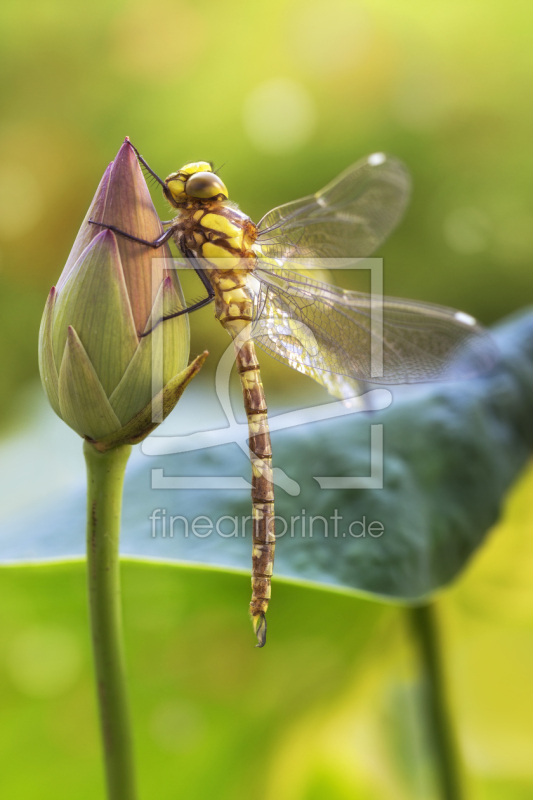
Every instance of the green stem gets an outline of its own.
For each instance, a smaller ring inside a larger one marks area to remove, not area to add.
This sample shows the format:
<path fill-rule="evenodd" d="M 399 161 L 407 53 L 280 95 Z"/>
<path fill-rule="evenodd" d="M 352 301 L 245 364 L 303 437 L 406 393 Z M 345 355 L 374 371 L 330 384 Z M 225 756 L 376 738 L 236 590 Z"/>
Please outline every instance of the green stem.
<path fill-rule="evenodd" d="M 91 631 L 98 695 L 101 730 L 105 760 L 108 800 L 136 800 L 136 795 L 131 727 L 126 687 L 125 662 L 122 638 L 119 561 L 119 544 L 123 481 L 126 466 L 132 446 L 120 446 L 101 454 L 92 444 L 85 441 L 84 448 L 88 480 L 87 519 L 87 566 Z"/>
<path fill-rule="evenodd" d="M 459 800 L 463 797 L 456 749 L 447 707 L 437 620 L 434 603 L 428 603 L 407 610 L 418 647 L 422 669 L 424 710 L 427 724 L 433 747 L 436 770 L 441 800 Z"/>

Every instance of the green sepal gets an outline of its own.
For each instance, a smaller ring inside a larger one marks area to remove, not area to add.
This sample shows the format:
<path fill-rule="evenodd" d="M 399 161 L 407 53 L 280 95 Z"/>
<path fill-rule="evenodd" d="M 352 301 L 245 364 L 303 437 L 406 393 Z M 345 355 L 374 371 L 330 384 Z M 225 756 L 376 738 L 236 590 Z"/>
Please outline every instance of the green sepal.
<path fill-rule="evenodd" d="M 102 229 L 96 226 L 89 224 L 88 220 L 104 221 L 105 210 L 110 180 L 113 166 L 113 161 L 108 166 L 101 180 L 89 209 L 82 223 L 75 241 L 64 268 L 57 283 L 57 292 L 60 293 L 70 274 L 76 263 L 82 254 Z"/>
<path fill-rule="evenodd" d="M 111 394 L 120 381 L 137 348 L 139 342 L 136 331 L 116 239 L 112 232 L 104 231 L 96 237 L 74 265 L 58 297 L 55 307 L 53 337 L 56 365 L 60 365 L 69 326 L 74 327 L 80 339 L 107 396 Z"/>
<path fill-rule="evenodd" d="M 95 439 L 107 436 L 121 428 L 120 421 L 114 412 L 93 366 L 74 328 L 69 326 L 67 333 L 67 340 L 59 374 L 59 397 L 60 415 L 65 422 L 82 436 Z"/>
<path fill-rule="evenodd" d="M 187 367 L 172 379 L 156 397 L 140 412 L 123 427 L 118 431 L 104 437 L 99 437 L 97 441 L 89 437 L 96 449 L 103 452 L 123 444 L 137 444 L 148 436 L 173 409 L 179 400 L 189 382 L 198 373 L 209 353 L 205 351 Z M 161 415 L 154 421 L 153 407 L 161 410 Z"/>
<path fill-rule="evenodd" d="M 179 298 L 171 279 L 167 277 L 160 286 L 147 329 L 150 330 L 152 324 L 156 326 L 149 335 L 142 337 L 138 347 L 122 379 L 110 397 L 111 406 L 124 425 L 151 402 L 154 391 L 164 386 L 186 367 L 189 351 L 189 333 L 186 315 L 158 324 L 162 317 L 176 308 Z"/>
<path fill-rule="evenodd" d="M 48 399 L 53 409 L 58 416 L 61 416 L 58 391 L 58 386 L 59 378 L 53 351 L 52 333 L 55 301 L 58 294 L 53 286 L 48 296 L 41 323 L 39 334 L 39 346 L 38 350 L 39 358 L 39 367 L 42 384 Z"/>

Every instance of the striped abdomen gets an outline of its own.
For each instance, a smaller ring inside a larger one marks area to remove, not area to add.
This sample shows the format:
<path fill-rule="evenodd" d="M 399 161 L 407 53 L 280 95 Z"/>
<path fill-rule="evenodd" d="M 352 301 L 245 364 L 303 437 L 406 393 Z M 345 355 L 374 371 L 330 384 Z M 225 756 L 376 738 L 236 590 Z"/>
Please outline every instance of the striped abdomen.
<path fill-rule="evenodd" d="M 253 542 L 252 567 L 252 599 L 250 605 L 251 614 L 258 641 L 258 646 L 264 646 L 266 637 L 266 621 L 265 616 L 271 594 L 271 578 L 273 569 L 275 542 L 274 517 L 274 490 L 272 478 L 272 453 L 266 403 L 254 343 L 249 340 L 240 346 L 236 340 L 236 362 L 241 381 L 250 437 L 249 444 L 252 468 Z"/>
<path fill-rule="evenodd" d="M 217 317 L 232 337 L 234 341 L 237 368 L 241 382 L 249 432 L 249 444 L 252 467 L 253 540 L 252 571 L 252 597 L 250 609 L 259 647 L 264 646 L 266 638 L 266 613 L 270 597 L 275 545 L 274 516 L 274 491 L 272 477 L 272 455 L 266 403 L 254 344 L 249 335 L 252 318 L 252 299 L 247 286 L 248 270 L 244 269 L 212 270 L 211 279 L 216 292 L 215 304 Z"/>

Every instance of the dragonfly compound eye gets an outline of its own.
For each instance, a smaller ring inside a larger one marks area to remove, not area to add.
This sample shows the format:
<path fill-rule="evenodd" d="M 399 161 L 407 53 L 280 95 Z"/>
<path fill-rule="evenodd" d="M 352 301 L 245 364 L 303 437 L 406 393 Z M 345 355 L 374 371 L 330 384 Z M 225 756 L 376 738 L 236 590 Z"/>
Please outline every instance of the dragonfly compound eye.
<path fill-rule="evenodd" d="M 228 191 L 219 176 L 211 172 L 198 172 L 190 176 L 187 182 L 185 188 L 187 196 L 199 199 L 211 199 L 221 194 L 228 199 Z"/>

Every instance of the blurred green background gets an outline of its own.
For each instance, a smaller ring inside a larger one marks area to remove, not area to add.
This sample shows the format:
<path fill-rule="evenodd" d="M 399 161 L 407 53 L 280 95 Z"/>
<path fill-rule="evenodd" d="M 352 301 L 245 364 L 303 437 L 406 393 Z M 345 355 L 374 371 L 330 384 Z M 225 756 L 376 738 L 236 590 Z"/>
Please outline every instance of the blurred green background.
<path fill-rule="evenodd" d="M 37 372 L 37 332 L 47 292 L 58 277 L 102 173 L 126 134 L 163 176 L 191 160 L 210 159 L 220 166 L 231 196 L 256 221 L 273 206 L 316 190 L 360 156 L 382 149 L 403 158 L 414 176 L 414 195 L 405 221 L 384 248 L 386 293 L 458 306 L 489 323 L 531 300 L 533 248 L 533 109 L 530 99 L 533 76 L 532 7 L 526 0 L 349 1 L 189 2 L 92 2 L 4 0 L 0 10 L 0 422 L 6 455 L 34 400 Z M 400 611 L 361 600 L 309 592 L 314 618 L 293 630 L 304 590 L 277 585 L 279 645 L 265 653 L 258 675 L 270 688 L 264 709 L 251 679 L 258 655 L 232 618 L 248 596 L 248 579 L 180 570 L 126 565 L 125 576 L 126 621 L 144 797 L 175 798 L 174 781 L 185 780 L 186 797 L 319 799 L 432 798 L 424 765 L 424 738 L 415 721 L 416 685 Z M 1 795 L 12 798 L 96 798 L 101 790 L 81 565 L 4 571 L 0 583 L 2 638 L 0 688 L 3 705 L 0 763 Z M 438 602 L 446 633 L 447 663 L 471 799 L 525 800 L 533 794 L 532 581 L 530 483 L 514 497 L 515 510 L 455 589 Z M 282 403 L 316 391 L 306 379 L 265 360 L 267 394 Z M 227 342 L 208 307 L 192 318 L 192 354 L 209 348 L 211 371 Z M 264 762 L 251 740 L 258 723 L 267 748 Z M 208 616 L 208 596 L 220 598 L 219 625 Z M 163 218 L 170 216 L 160 198 L 155 202 Z M 192 732 L 186 742 L 180 738 L 183 726 Z"/>
<path fill-rule="evenodd" d="M 47 292 L 59 275 L 103 171 L 127 134 L 162 176 L 192 159 L 209 159 L 220 165 L 231 196 L 255 221 L 274 206 L 318 189 L 358 157 L 382 149 L 402 157 L 414 175 L 414 196 L 405 221 L 384 248 L 386 293 L 459 306 L 489 323 L 526 302 L 531 295 L 532 225 L 533 109 L 529 101 L 533 69 L 533 51 L 529 41 L 533 12 L 527 0 L 447 2 L 270 1 L 266 4 L 231 2 L 94 2 L 90 7 L 61 0 L 38 2 L 5 0 L 1 8 L 0 234 L 1 418 L 13 410 L 17 389 L 37 376 L 35 337 Z M 226 343 L 208 309 L 194 316 L 192 351 L 208 348 L 216 354 Z M 169 214 L 158 196 L 158 207 L 165 219 Z"/>

